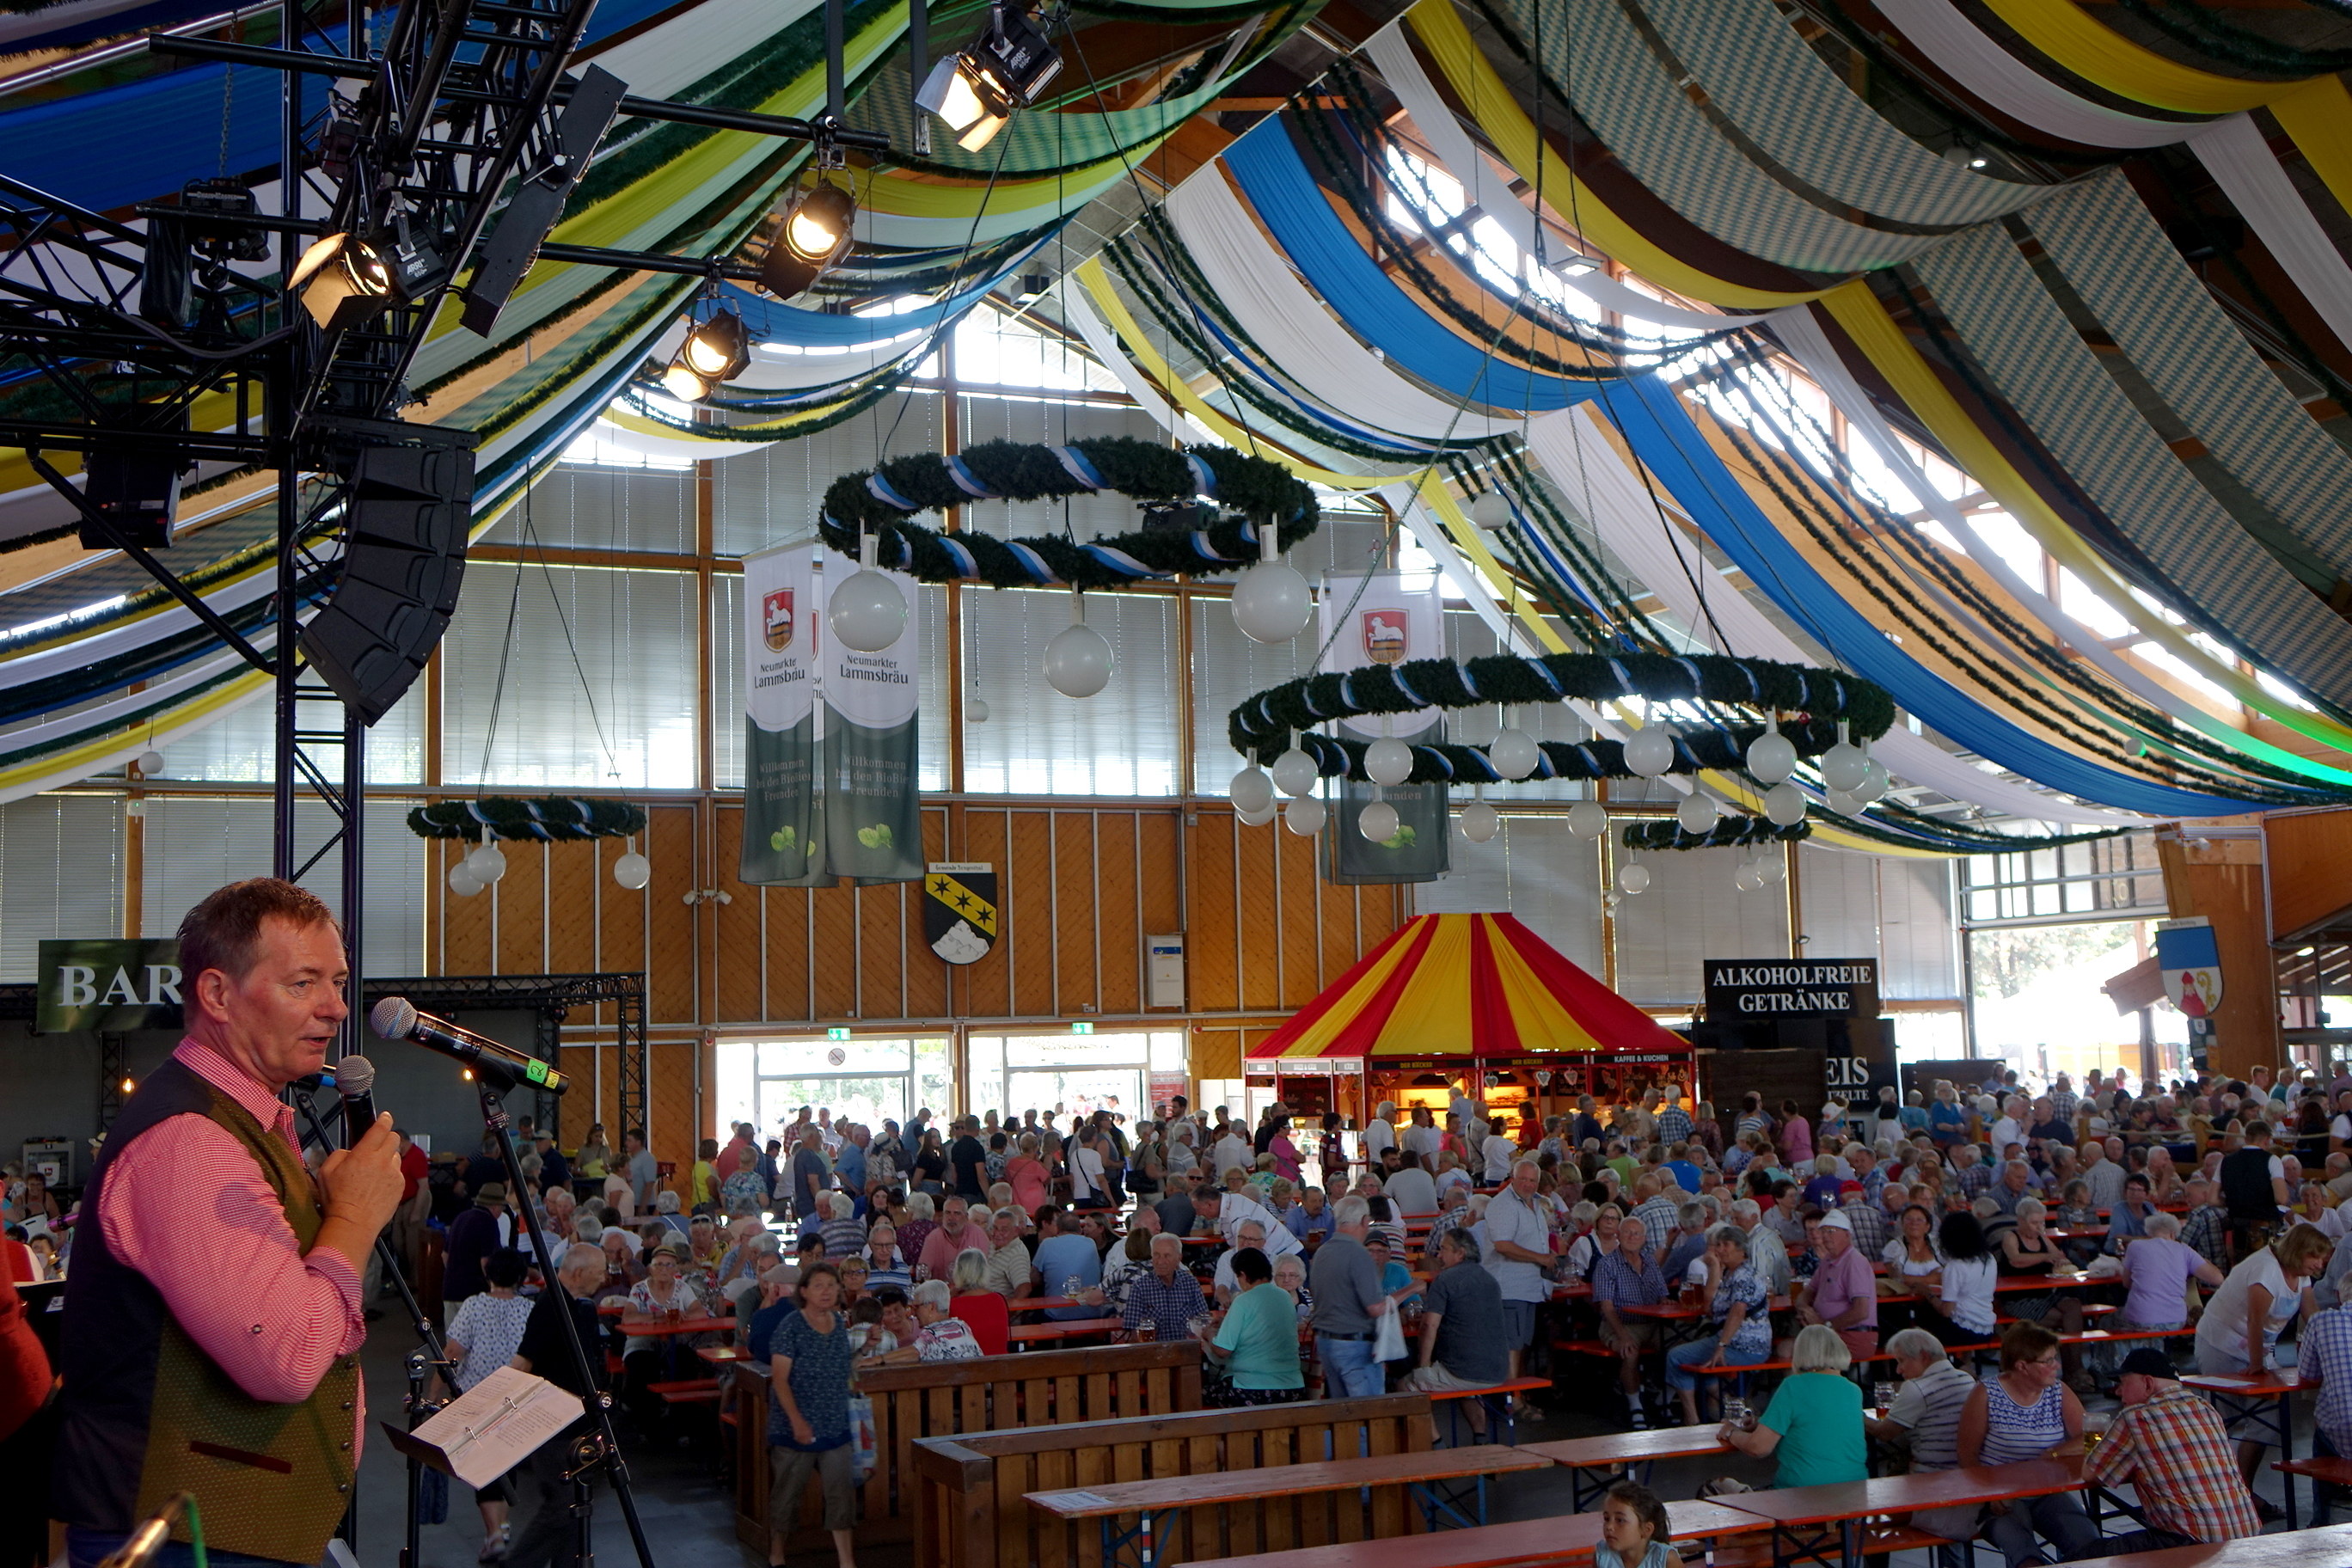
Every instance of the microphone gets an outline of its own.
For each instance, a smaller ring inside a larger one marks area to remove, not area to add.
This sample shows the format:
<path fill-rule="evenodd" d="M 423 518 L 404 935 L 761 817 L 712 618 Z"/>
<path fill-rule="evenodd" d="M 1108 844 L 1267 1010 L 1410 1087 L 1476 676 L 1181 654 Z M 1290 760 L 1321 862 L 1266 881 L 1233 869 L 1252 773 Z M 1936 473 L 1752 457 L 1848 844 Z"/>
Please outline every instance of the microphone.
<path fill-rule="evenodd" d="M 342 1101 L 346 1140 L 344 1148 L 353 1147 L 373 1125 L 376 1114 L 371 1095 L 376 1069 L 365 1057 L 354 1054 L 343 1057 L 332 1064 L 332 1077 Z"/>
<path fill-rule="evenodd" d="M 526 1083 L 538 1089 L 561 1094 L 569 1088 L 569 1078 L 546 1063 L 440 1019 L 421 1013 L 405 998 L 387 997 L 378 1002 L 371 1013 L 371 1025 L 382 1037 L 413 1041 L 462 1063 L 479 1079 L 505 1091 Z"/>

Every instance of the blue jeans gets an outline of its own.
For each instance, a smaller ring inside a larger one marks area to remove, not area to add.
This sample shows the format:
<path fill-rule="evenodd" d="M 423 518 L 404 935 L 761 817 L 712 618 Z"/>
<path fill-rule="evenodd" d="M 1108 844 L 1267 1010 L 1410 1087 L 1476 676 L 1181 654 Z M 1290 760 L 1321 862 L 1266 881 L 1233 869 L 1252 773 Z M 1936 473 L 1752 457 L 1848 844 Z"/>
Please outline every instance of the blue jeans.
<path fill-rule="evenodd" d="M 96 1531 L 70 1526 L 66 1532 L 70 1568 L 93 1568 L 125 1542 L 127 1534 Z M 298 1568 L 280 1560 L 257 1557 L 208 1547 L 207 1561 L 220 1568 Z M 174 1542 L 166 1543 L 152 1561 L 155 1568 L 193 1568 L 194 1558 L 191 1545 Z"/>
<path fill-rule="evenodd" d="M 1380 1363 L 1374 1357 L 1375 1343 L 1369 1340 L 1346 1340 L 1326 1335 L 1317 1335 L 1318 1352 L 1327 1378 L 1327 1391 L 1334 1397 L 1374 1397 L 1385 1393 L 1385 1377 Z"/>
<path fill-rule="evenodd" d="M 1694 1391 L 1697 1386 L 1696 1375 L 1687 1369 L 1692 1366 L 1706 1363 L 1715 1359 L 1718 1342 L 1717 1336 L 1711 1335 L 1670 1347 L 1665 1352 L 1665 1377 L 1670 1388 L 1684 1392 Z"/>

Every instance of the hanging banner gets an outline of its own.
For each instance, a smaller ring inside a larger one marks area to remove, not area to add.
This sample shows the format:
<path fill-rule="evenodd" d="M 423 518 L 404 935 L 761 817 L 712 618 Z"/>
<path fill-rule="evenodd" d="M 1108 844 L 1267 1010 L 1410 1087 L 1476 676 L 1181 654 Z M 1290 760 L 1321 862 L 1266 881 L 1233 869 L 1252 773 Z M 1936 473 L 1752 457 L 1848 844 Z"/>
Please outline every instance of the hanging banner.
<path fill-rule="evenodd" d="M 828 637 L 823 655 L 820 701 L 823 710 L 821 752 L 824 827 L 830 871 L 866 883 L 918 880 L 924 876 L 918 738 L 923 644 L 920 586 L 911 575 L 887 572 L 904 595 L 909 612 L 898 640 L 874 653 L 855 652 Z M 861 569 L 856 560 L 826 551 L 820 569 L 825 581 L 838 584 Z"/>
<path fill-rule="evenodd" d="M 990 953 L 1001 931 L 997 870 L 992 863 L 935 862 L 928 864 L 922 912 L 924 941 L 945 963 L 960 965 L 974 963 Z"/>
<path fill-rule="evenodd" d="M 761 885 L 822 885 L 834 880 L 825 865 L 817 770 L 816 641 L 821 619 L 820 585 L 814 565 L 818 546 L 803 544 L 744 557 L 745 818 L 739 872 L 741 881 Z"/>
<path fill-rule="evenodd" d="M 2222 998 L 2224 987 L 2216 933 L 2209 918 L 2196 917 L 2158 922 L 2156 927 L 2157 959 L 2161 967 L 2163 995 L 2180 1012 L 2193 1020 L 2210 1018 Z"/>
<path fill-rule="evenodd" d="M 1328 825 L 1321 835 L 1326 879 L 1336 885 L 1379 885 L 1434 880 L 1449 868 L 1447 791 L 1440 784 L 1381 785 L 1349 779 L 1340 782 Z M 1325 672 L 1343 672 L 1444 656 L 1442 598 L 1434 580 L 1425 588 L 1409 586 L 1399 573 L 1381 573 L 1363 575 L 1326 575 L 1321 588 L 1319 636 L 1326 650 L 1319 668 Z M 1341 721 L 1337 730 L 1345 738 L 1369 742 L 1386 732 L 1415 743 L 1438 743 L 1444 739 L 1443 710 L 1434 707 L 1395 717 L 1385 732 L 1377 721 Z M 1385 801 L 1399 816 L 1396 831 L 1377 843 L 1363 837 L 1357 823 L 1364 805 Z"/>

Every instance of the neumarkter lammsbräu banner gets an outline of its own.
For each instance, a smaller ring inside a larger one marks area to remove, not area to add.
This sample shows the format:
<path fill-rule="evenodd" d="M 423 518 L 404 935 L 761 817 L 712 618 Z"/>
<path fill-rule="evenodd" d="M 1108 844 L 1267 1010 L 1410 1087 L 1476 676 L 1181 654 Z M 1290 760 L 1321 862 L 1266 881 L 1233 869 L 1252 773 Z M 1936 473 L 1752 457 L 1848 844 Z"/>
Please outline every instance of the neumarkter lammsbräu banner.
<path fill-rule="evenodd" d="M 918 880 L 923 877 L 918 732 L 924 639 L 919 583 L 908 574 L 887 573 L 904 594 L 909 612 L 898 640 L 874 653 L 856 653 L 828 636 L 822 646 L 823 735 L 820 747 L 825 836 L 831 871 L 866 883 Z M 838 584 L 861 568 L 856 561 L 827 551 L 821 571 L 827 583 Z"/>
<path fill-rule="evenodd" d="M 829 885 L 834 879 L 826 868 L 818 778 L 817 644 L 823 616 L 814 544 L 770 550 L 744 558 L 745 819 L 738 875 L 747 883 L 764 885 Z"/>

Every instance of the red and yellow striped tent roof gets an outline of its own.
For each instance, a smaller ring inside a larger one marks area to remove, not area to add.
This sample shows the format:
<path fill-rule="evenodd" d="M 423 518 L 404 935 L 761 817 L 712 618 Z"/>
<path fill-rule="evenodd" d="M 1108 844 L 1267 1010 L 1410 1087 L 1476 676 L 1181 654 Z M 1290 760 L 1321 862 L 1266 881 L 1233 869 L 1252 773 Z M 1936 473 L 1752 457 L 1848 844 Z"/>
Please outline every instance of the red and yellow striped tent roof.
<path fill-rule="evenodd" d="M 1559 953 L 1508 912 L 1420 915 L 1408 921 L 1273 1034 L 1250 1047 L 1250 1058 L 1508 1058 L 1546 1051 L 1688 1051 L 1690 1042 L 1658 1024 Z"/>

